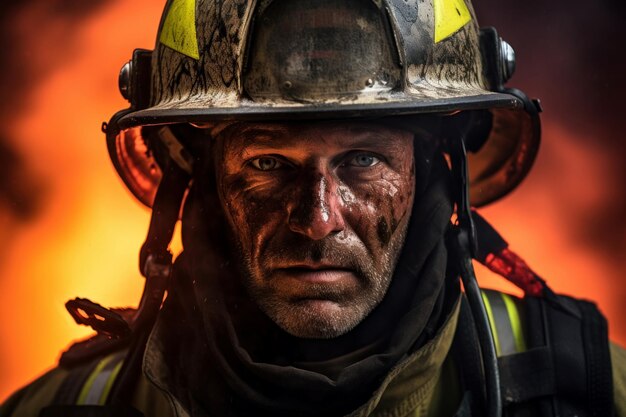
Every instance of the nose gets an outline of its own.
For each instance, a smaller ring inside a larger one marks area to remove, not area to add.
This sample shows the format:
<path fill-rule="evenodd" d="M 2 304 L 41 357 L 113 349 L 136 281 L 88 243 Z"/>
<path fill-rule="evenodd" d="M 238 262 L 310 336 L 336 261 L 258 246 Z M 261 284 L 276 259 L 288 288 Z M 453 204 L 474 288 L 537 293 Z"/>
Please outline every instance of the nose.
<path fill-rule="evenodd" d="M 338 193 L 338 188 L 336 182 L 329 173 L 326 174 L 318 171 L 303 175 L 296 184 L 297 192 L 292 193 L 292 198 L 288 205 L 288 224 L 291 231 L 301 234 L 315 240 L 320 240 L 330 235 L 344 230 L 345 224 L 341 211 L 342 207 Z"/>

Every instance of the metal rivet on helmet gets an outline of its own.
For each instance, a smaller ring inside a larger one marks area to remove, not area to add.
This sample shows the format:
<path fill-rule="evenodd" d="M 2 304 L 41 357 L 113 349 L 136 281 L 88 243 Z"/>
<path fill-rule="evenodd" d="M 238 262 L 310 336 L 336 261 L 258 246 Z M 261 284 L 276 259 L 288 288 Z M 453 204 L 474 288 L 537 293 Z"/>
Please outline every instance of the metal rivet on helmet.
<path fill-rule="evenodd" d="M 118 82 L 119 90 L 121 94 L 126 100 L 131 101 L 131 84 L 132 64 L 132 60 L 123 65 L 120 71 Z"/>
<path fill-rule="evenodd" d="M 516 67 L 516 61 L 515 54 L 514 50 L 511 45 L 502 39 L 500 39 L 501 47 L 501 56 L 503 72 L 503 82 L 507 82 L 513 75 L 515 71 Z"/>

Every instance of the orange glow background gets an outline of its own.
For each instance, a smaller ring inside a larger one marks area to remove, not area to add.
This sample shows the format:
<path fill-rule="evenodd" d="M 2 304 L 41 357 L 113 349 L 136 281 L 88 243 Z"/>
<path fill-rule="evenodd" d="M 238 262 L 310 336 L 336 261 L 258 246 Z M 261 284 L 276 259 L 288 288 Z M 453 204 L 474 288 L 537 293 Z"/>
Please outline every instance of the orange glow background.
<path fill-rule="evenodd" d="M 60 354 L 73 340 L 90 335 L 89 329 L 77 327 L 64 309 L 65 301 L 80 295 L 107 306 L 135 306 L 144 283 L 137 270 L 138 252 L 147 231 L 150 213 L 131 197 L 117 177 L 108 158 L 100 123 L 127 104 L 117 92 L 117 76 L 120 66 L 130 58 L 133 47 L 152 49 L 163 2 L 152 0 L 102 0 L 77 14 L 64 13 L 62 2 L 31 1 L 6 13 L 3 42 L 11 45 L 12 69 L 1 72 L 5 86 L 20 81 L 3 99 L 1 141 L 18 164 L 0 181 L 9 197 L 0 201 L 0 241 L 4 243 L 0 258 L 0 401 L 56 363 Z M 596 300 L 609 319 L 612 339 L 626 345 L 624 265 L 624 244 L 623 211 L 614 212 L 624 197 L 622 176 L 614 174 L 621 159 L 606 148 L 606 142 L 589 140 L 590 133 L 606 137 L 603 128 L 593 133 L 593 123 L 582 127 L 557 115 L 582 113 L 575 102 L 563 103 L 552 86 L 571 66 L 537 71 L 539 58 L 532 49 L 517 49 L 519 59 L 518 72 L 512 84 L 543 98 L 545 110 L 543 146 L 533 172 L 519 189 L 502 201 L 481 211 L 496 226 L 520 255 L 558 291 Z M 493 1 L 491 10 L 482 2 L 489 21 L 480 20 L 500 27 L 514 18 L 498 15 L 494 8 L 506 9 L 505 1 Z M 515 292 L 513 287 L 479 267 L 482 284 Z M 599 234 L 589 234 L 588 219 L 607 218 Z M 523 38 L 534 38 L 533 31 L 522 35 L 512 29 L 508 36 L 521 38 L 521 48 L 532 44 Z M 20 76 L 20 65 L 27 74 L 15 80 L 9 78 Z"/>

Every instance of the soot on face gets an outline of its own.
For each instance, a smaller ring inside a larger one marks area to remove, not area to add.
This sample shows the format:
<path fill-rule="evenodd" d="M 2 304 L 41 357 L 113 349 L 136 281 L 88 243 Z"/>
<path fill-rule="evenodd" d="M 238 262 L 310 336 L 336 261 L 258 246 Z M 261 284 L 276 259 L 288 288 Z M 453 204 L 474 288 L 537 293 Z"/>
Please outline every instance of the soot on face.
<path fill-rule="evenodd" d="M 380 217 L 377 227 L 378 237 L 381 244 L 381 246 L 386 246 L 389 242 L 391 238 L 391 231 L 389 227 L 385 218 L 384 217 Z"/>
<path fill-rule="evenodd" d="M 222 161 L 216 161 L 216 175 L 221 202 L 238 249 L 235 255 L 243 269 L 242 279 L 251 297 L 274 322 L 294 336 L 310 338 L 336 337 L 352 329 L 382 300 L 389 285 L 404 239 L 413 201 L 413 136 L 410 132 L 375 124 L 352 122 L 329 122 L 300 124 L 241 124 L 220 139 Z"/>

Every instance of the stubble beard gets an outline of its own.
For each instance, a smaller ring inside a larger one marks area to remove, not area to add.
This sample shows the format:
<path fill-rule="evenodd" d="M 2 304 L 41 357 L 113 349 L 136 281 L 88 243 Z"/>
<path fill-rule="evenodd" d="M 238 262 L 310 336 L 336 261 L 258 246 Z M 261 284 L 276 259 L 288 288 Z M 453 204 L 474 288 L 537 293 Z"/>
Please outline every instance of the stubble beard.
<path fill-rule="evenodd" d="M 355 264 L 355 256 L 350 256 L 346 262 L 352 262 L 359 284 L 353 288 L 332 288 L 325 284 L 308 283 L 304 284 L 311 293 L 317 294 L 315 299 L 294 297 L 279 293 L 272 285 L 272 277 L 262 273 L 248 251 L 244 250 L 238 242 L 242 280 L 249 296 L 266 315 L 284 331 L 296 337 L 311 339 L 329 339 L 341 336 L 353 329 L 371 313 L 380 303 L 387 293 L 405 238 L 408 225 L 405 224 L 398 228 L 390 241 L 382 258 L 377 263 L 380 268 L 376 268 L 374 260 L 367 252 L 362 253 Z M 288 250 L 270 255 L 276 257 L 293 254 Z M 342 251 L 333 251 L 335 260 L 345 255 Z M 322 252 L 331 252 L 331 249 L 322 245 Z"/>

